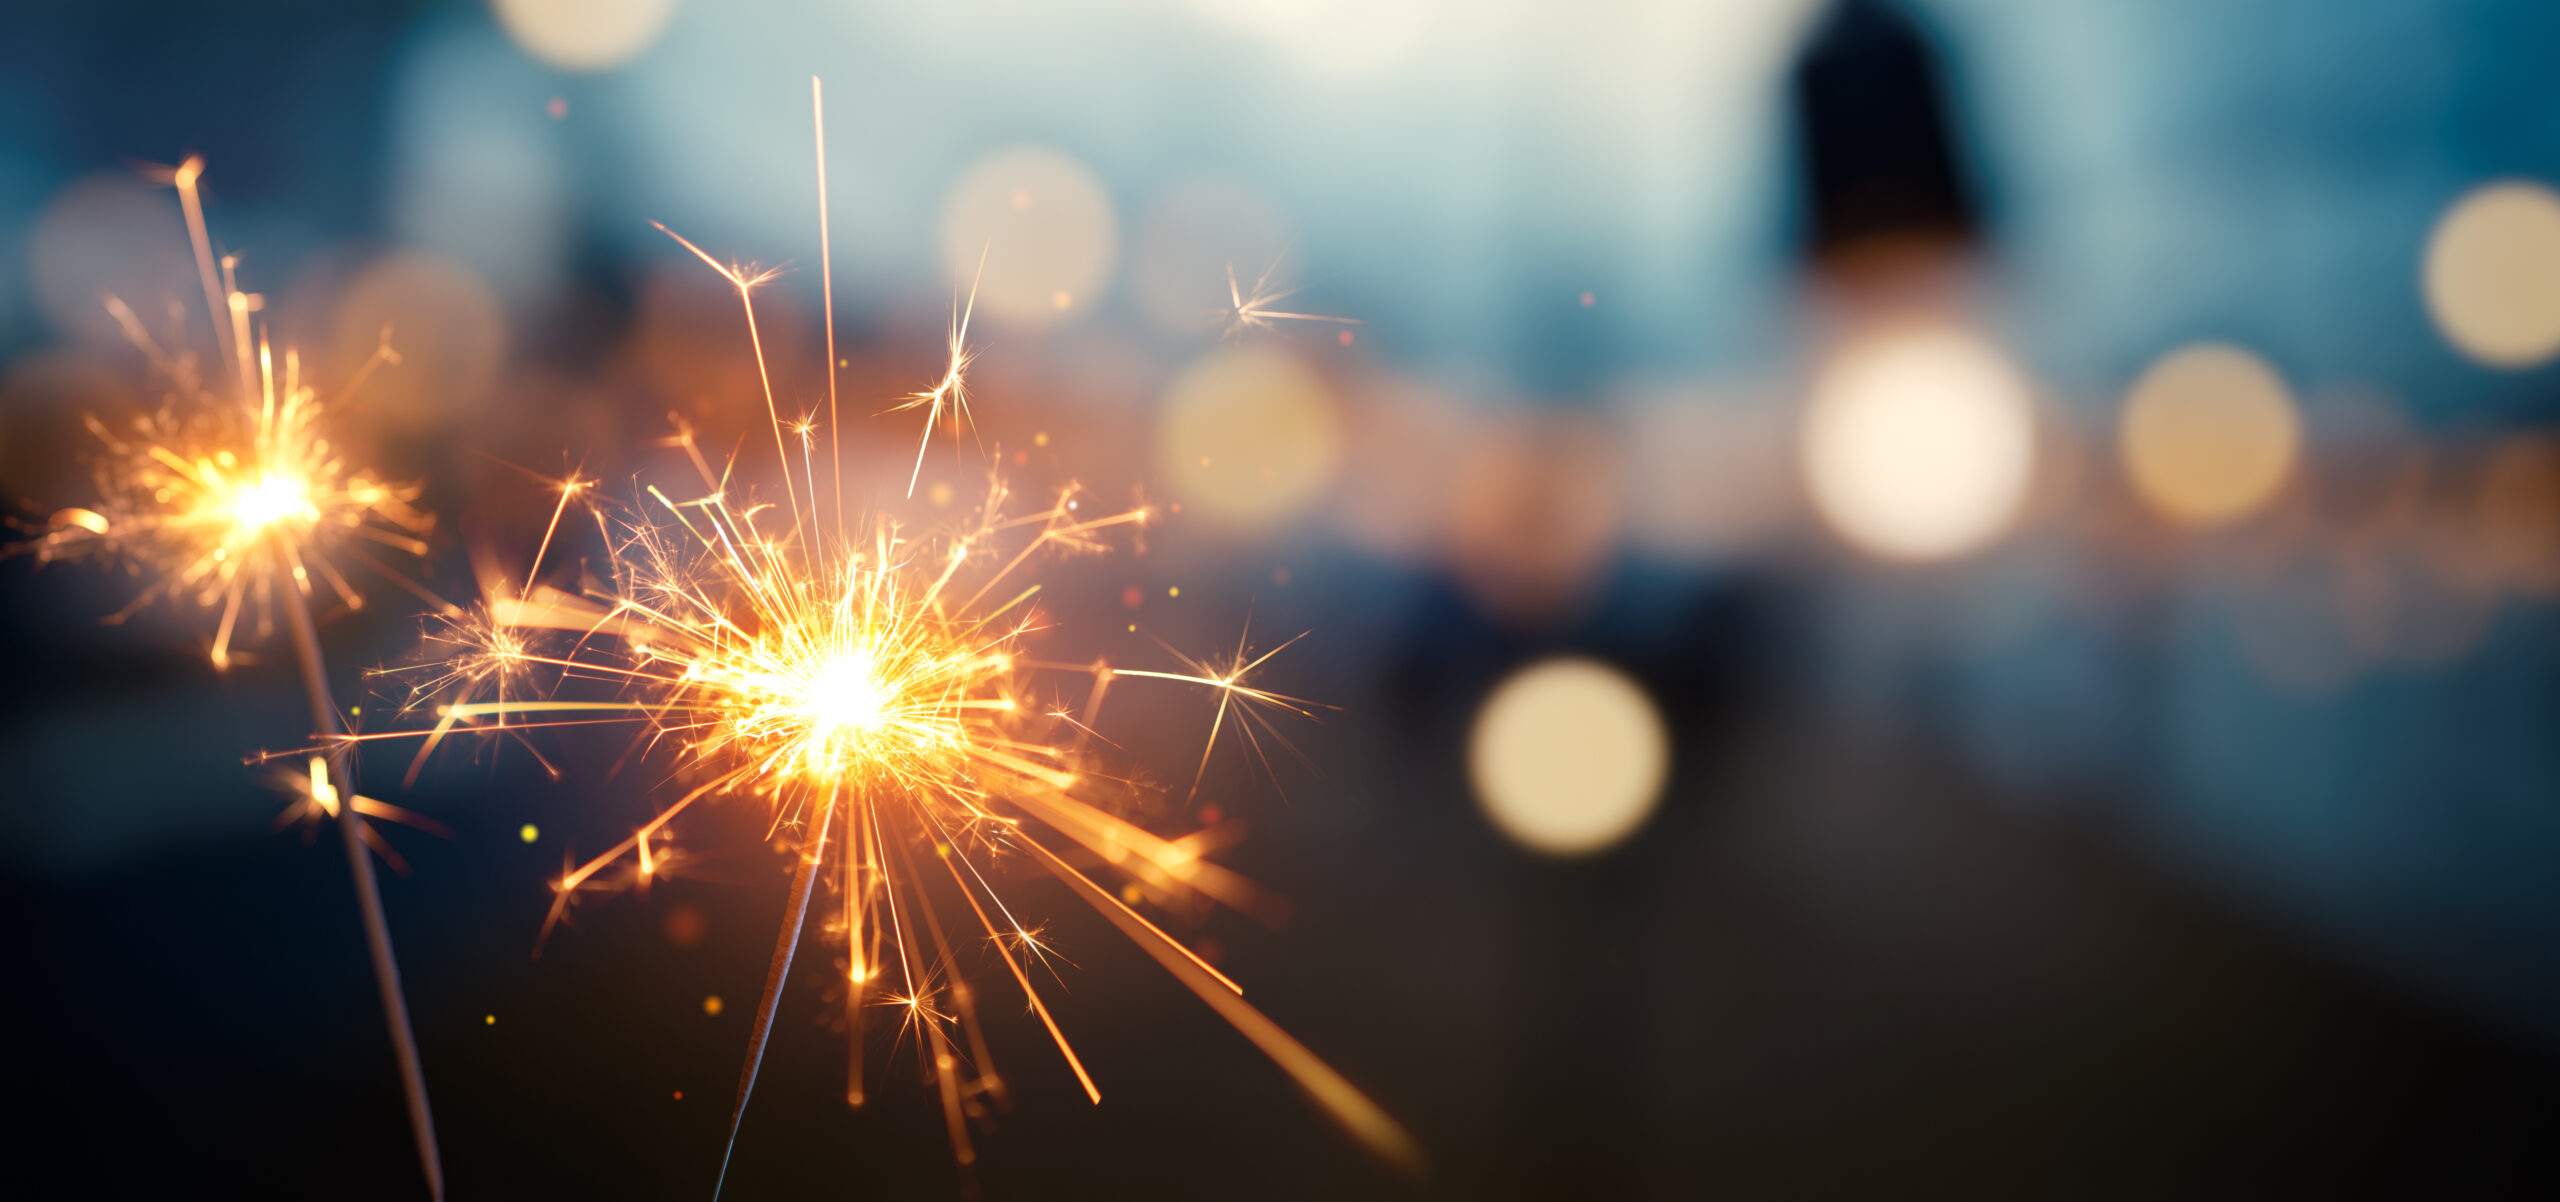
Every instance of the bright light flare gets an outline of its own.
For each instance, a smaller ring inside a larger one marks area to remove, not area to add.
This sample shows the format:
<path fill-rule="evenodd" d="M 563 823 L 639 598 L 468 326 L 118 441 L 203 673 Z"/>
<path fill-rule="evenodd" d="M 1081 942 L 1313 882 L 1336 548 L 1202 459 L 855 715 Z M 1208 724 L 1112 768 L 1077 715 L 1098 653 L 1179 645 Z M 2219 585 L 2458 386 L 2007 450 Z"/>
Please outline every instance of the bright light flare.
<path fill-rule="evenodd" d="M 59 511 L 32 548 L 43 561 L 97 554 L 122 559 L 150 576 L 150 583 L 113 622 L 166 598 L 220 613 L 209 655 L 217 666 L 229 665 L 244 610 L 253 610 L 257 633 L 272 631 L 278 575 L 306 594 L 325 586 L 348 609 L 364 603 L 331 556 L 350 558 L 417 592 L 417 587 L 379 558 L 379 549 L 420 555 L 431 519 L 412 507 L 416 487 L 386 482 L 349 463 L 330 436 L 330 416 L 378 367 L 399 362 L 386 337 L 333 398 L 324 401 L 291 347 L 278 354 L 254 319 L 262 302 L 236 287 L 232 258 L 215 259 L 205 236 L 197 190 L 202 160 L 192 158 L 172 173 L 195 245 L 225 369 L 211 370 L 180 338 L 156 339 L 121 299 L 107 297 L 106 308 L 167 382 L 169 394 L 162 408 L 113 426 L 91 415 L 84 420 L 101 445 L 93 465 L 98 504 Z"/>

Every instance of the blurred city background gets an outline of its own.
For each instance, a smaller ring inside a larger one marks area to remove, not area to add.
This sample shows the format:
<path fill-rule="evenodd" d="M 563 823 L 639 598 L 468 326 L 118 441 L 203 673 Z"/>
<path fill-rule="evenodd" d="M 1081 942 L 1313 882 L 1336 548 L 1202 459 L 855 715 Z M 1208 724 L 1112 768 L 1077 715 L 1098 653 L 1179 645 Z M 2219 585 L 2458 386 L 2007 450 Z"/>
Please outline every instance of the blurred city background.
<path fill-rule="evenodd" d="M 578 470 L 623 491 L 681 466 L 659 442 L 680 419 L 727 447 L 765 420 L 736 294 L 651 221 L 719 255 L 787 268 L 758 300 L 777 395 L 802 410 L 826 391 L 808 78 L 824 78 L 842 435 L 895 501 L 914 454 L 914 415 L 870 416 L 939 374 L 952 307 L 977 279 L 973 435 L 1026 480 L 1165 506 L 1143 547 L 1050 573 L 1058 658 L 1125 661 L 1309 637 L 1270 664 L 1268 686 L 1337 707 L 1284 729 L 1306 760 L 1219 751 L 1200 796 L 1250 832 L 1223 860 L 1292 900 L 1292 921 L 1174 916 L 1258 1004 L 1415 1130 L 1435 1164 L 1419 1184 L 1365 1158 L 1248 1045 L 1051 882 L 1018 883 L 1069 960 L 1060 1010 L 1110 1098 L 1091 1106 L 1028 1021 L 990 1024 L 1017 1095 L 979 1143 L 985 1197 L 2532 1196 L 2560 1183 L 2560 255 L 2560 8 L 2528 0 L 1610 0 L 1101 0 L 1093 3 L 534 0 L 223 5 L 39 0 L 0 16 L 0 492 L 23 534 L 91 494 L 83 416 L 147 409 L 158 393 L 100 294 L 153 313 L 198 294 L 177 205 L 150 167 L 205 155 L 209 221 L 274 331 L 336 379 L 392 328 L 403 362 L 372 382 L 345 435 L 441 517 L 421 579 L 466 596 L 476 557 L 522 568 L 552 511 L 538 474 Z M 139 586 L 120 571 L 0 561 L 0 891 L 9 913 L 15 1164 L 99 1196 L 412 1197 L 420 1191 L 339 856 L 271 823 L 284 802 L 243 756 L 310 737 L 289 657 L 212 670 L 202 615 L 162 609 L 105 627 Z M 406 750 L 366 758 L 367 788 L 455 829 L 393 834 L 410 872 L 385 881 L 456 1197 L 694 1197 L 709 1189 L 785 878 L 752 813 L 713 820 L 697 876 L 590 907 L 532 958 L 553 874 L 652 811 L 614 742 L 459 747 L 399 789 Z M 915 1050 L 876 1032 L 871 1105 L 842 1105 L 843 1038 L 788 1000 L 729 1183 L 733 1197 L 961 1196 Z M 390 588 L 323 627 L 343 699 L 385 711 L 420 625 Z M 1103 732 L 1180 789 L 1208 727 L 1196 698 L 1131 699 Z M 916 505 L 959 505 L 983 474 L 940 442 Z M 1257 286 L 1282 310 L 1344 320 L 1234 320 Z"/>

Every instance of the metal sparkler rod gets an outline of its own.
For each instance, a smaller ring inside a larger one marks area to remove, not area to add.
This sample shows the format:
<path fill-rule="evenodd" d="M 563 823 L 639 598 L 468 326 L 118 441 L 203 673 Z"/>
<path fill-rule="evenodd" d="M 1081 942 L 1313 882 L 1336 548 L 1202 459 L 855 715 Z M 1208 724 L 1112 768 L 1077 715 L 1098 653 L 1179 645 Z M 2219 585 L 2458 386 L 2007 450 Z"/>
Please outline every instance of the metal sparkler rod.
<path fill-rule="evenodd" d="M 803 930 L 834 809 L 832 799 L 813 826 L 812 844 L 799 855 L 787 902 L 787 913 L 775 947 L 753 1027 L 735 1105 L 731 1127 L 713 1197 L 717 1202 L 767 1043 L 782 989 Z"/>
<path fill-rule="evenodd" d="M 347 733 L 328 686 L 313 617 L 290 570 L 278 570 L 277 590 L 291 631 L 318 738 L 324 742 L 338 796 L 337 824 L 346 850 L 384 1012 L 401 1075 L 409 1118 L 433 1202 L 444 1202 L 445 1182 L 422 1068 L 383 909 L 371 852 L 363 838 L 363 819 L 354 809 L 351 744 L 337 737 Z"/>

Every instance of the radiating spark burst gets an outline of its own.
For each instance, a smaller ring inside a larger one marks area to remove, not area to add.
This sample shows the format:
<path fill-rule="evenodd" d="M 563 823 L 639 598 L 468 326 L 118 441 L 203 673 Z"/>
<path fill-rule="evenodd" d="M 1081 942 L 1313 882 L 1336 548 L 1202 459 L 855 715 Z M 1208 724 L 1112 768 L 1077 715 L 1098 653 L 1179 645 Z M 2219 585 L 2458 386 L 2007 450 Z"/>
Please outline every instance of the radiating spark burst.
<path fill-rule="evenodd" d="M 230 665 L 244 609 L 251 610 L 257 635 L 273 632 L 279 578 L 307 596 L 318 578 L 346 608 L 365 603 L 333 561 L 333 554 L 356 560 L 416 592 L 418 587 L 375 555 L 373 546 L 421 555 L 431 519 L 411 506 L 418 492 L 351 465 L 329 437 L 329 417 L 377 367 L 399 361 L 386 337 L 334 397 L 324 401 L 291 347 L 278 356 L 253 316 L 262 304 L 236 287 L 233 258 L 213 259 L 197 199 L 202 160 L 191 158 L 171 174 L 182 198 L 220 345 L 238 373 L 207 374 L 194 354 L 154 339 L 121 298 L 107 297 L 106 307 L 167 382 L 170 392 L 160 409 L 113 426 L 91 414 L 83 419 L 102 445 L 93 465 L 98 505 L 58 511 L 32 548 L 43 561 L 95 554 L 120 558 L 149 577 L 149 584 L 113 622 L 165 598 L 220 612 L 209 655 L 217 668 Z"/>
<path fill-rule="evenodd" d="M 243 609 L 253 610 L 254 636 L 271 634 L 280 614 L 289 630 L 315 725 L 326 743 L 304 774 L 281 773 L 279 780 L 298 800 L 282 820 L 333 820 L 342 837 L 429 1196 L 443 1198 L 443 1176 L 426 1088 L 372 864 L 374 853 L 405 867 L 367 818 L 382 818 L 434 828 L 430 821 L 343 788 L 351 776 L 351 745 L 339 739 L 345 721 L 331 696 L 309 599 L 324 584 L 346 609 L 365 603 L 331 556 L 356 560 L 448 612 L 453 610 L 378 557 L 376 547 L 423 555 L 430 518 L 411 506 L 418 489 L 384 481 L 350 463 L 330 440 L 330 417 L 382 365 L 399 362 L 386 329 L 375 351 L 326 402 L 290 346 L 279 359 L 258 314 L 262 298 L 238 288 L 235 256 L 215 256 L 201 201 L 202 158 L 191 157 L 166 175 L 180 201 L 220 363 L 208 372 L 179 326 L 165 344 L 151 335 L 120 298 L 105 297 L 107 310 L 168 383 L 161 408 L 117 427 L 86 417 L 103 448 L 93 465 L 99 505 L 58 511 L 45 532 L 29 544 L 41 561 L 93 555 L 120 560 L 151 579 L 136 600 L 108 620 L 118 622 L 157 600 L 176 600 L 221 613 L 209 650 L 216 669 L 229 667 Z"/>
<path fill-rule="evenodd" d="M 1308 285 L 1276 290 L 1271 282 L 1285 254 L 1265 268 L 1249 290 L 1241 285 L 1233 264 L 1227 264 L 1226 275 L 1230 290 L 1230 306 L 1220 312 L 1225 319 L 1227 337 L 1239 337 L 1250 331 L 1276 332 L 1280 321 L 1297 321 L 1350 326 L 1364 324 L 1357 319 L 1279 310 L 1277 304 L 1305 290 Z"/>
<path fill-rule="evenodd" d="M 1145 508 L 1088 516 L 1076 487 L 1010 517 L 1008 488 L 995 476 L 964 526 L 911 532 L 886 516 L 852 524 L 818 507 L 822 483 L 844 491 L 840 459 L 824 481 L 809 458 L 808 419 L 788 423 L 774 407 L 755 320 L 756 271 L 722 263 L 677 237 L 739 290 L 766 395 L 787 505 L 748 502 L 682 426 L 668 443 L 691 462 L 700 492 L 679 498 L 649 485 L 607 540 L 614 581 L 496 589 L 450 671 L 465 693 L 434 707 L 435 734 L 623 721 L 675 761 L 683 792 L 615 846 L 560 876 L 545 935 L 584 892 L 641 884 L 665 871 L 671 824 L 707 799 L 740 799 L 759 806 L 767 837 L 795 849 L 792 884 L 743 1069 L 728 1145 L 732 1150 L 818 882 L 832 885 L 819 928 L 841 954 L 834 973 L 849 1035 L 848 1102 L 865 1100 L 863 1020 L 873 1006 L 895 1007 L 902 1031 L 914 1034 L 959 1164 L 975 1161 L 968 1119 L 1007 1096 L 979 1025 L 980 997 L 956 950 L 973 943 L 991 949 L 1092 1101 L 1102 1094 L 1033 977 L 1052 958 L 1040 926 L 1018 915 L 994 886 L 995 862 L 1026 859 L 1064 883 L 1277 1062 L 1359 1141 L 1402 1167 L 1422 1162 L 1411 1136 L 1350 1083 L 1241 998 L 1241 988 L 1078 865 L 1091 861 L 1138 897 L 1273 913 L 1275 898 L 1208 858 L 1224 831 L 1167 839 L 1115 811 L 1138 793 L 1089 755 L 1091 710 L 1114 675 L 1156 678 L 1217 690 L 1222 726 L 1227 710 L 1305 706 L 1245 683 L 1262 660 L 1240 657 L 1226 671 L 1164 672 L 1030 661 L 1024 641 L 1045 624 L 1023 572 L 1044 558 L 1104 551 L 1106 536 L 1143 530 Z M 1036 705 L 1040 676 L 1084 672 L 1094 680 L 1085 723 Z M 522 662 L 557 674 L 547 696 L 481 696 Z M 962 312 L 945 390 L 957 399 Z M 613 682 L 611 696 L 579 695 L 577 680 Z M 798 464 L 786 435 L 801 430 Z"/>

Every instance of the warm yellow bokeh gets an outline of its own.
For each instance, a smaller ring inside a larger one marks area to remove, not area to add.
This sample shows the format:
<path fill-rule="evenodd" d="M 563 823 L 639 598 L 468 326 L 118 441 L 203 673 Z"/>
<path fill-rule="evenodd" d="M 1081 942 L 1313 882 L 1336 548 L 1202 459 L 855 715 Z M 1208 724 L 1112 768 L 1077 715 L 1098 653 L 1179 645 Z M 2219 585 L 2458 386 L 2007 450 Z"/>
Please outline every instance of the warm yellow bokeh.
<path fill-rule="evenodd" d="M 1262 528 L 1287 520 L 1316 500 L 1335 476 L 1341 456 L 1341 431 L 1330 389 L 1313 371 L 1285 353 L 1263 347 L 1219 350 L 1192 365 L 1170 385 L 1158 430 L 1158 457 L 1164 477 L 1190 512 L 1206 521 L 1235 528 Z"/>
<path fill-rule="evenodd" d="M 494 13 L 510 37 L 528 53 L 556 67 L 574 71 L 597 71 L 623 64 L 652 46 L 664 31 L 676 6 L 676 0 L 491 0 Z"/>
<path fill-rule="evenodd" d="M 2011 523 L 2025 500 L 2032 474 L 2035 444 L 2029 388 L 2014 367 L 1980 337 L 1953 325 L 1914 325 L 1879 331 L 1845 345 L 1826 365 L 1814 386 L 1800 446 L 1808 491 L 1824 518 L 1847 540 L 1887 559 L 1934 560 L 1959 555 L 1987 543 Z"/>
<path fill-rule="evenodd" d="M 1103 293 L 1116 262 L 1118 233 L 1111 199 L 1099 180 L 1080 163 L 1052 149 L 1018 146 L 994 152 L 973 163 L 946 192 L 941 211 L 940 248 L 944 268 L 964 291 L 976 280 L 977 312 L 1007 325 L 1036 326 L 1052 323 L 1091 307 Z"/>
<path fill-rule="evenodd" d="M 1664 724 L 1645 690 L 1616 669 L 1588 659 L 1542 661 L 1513 675 L 1496 688 L 1477 715 L 1469 746 L 1469 774 L 1481 806 L 1502 833 L 1531 850 L 1562 856 L 1589 854 L 1616 844 L 1634 832 L 1653 811 L 1669 772 L 1670 744 Z"/>
<path fill-rule="evenodd" d="M 2514 369 L 2538 365 L 2560 353 L 2560 195 L 2538 183 L 2511 181 L 2484 185 L 2465 195 L 2440 219 L 2430 239 L 2423 264 L 2423 290 L 2430 313 L 2446 338 L 2463 354 L 2487 366 Z"/>
<path fill-rule="evenodd" d="M 2301 436 L 2295 406 L 2282 380 L 2271 367 L 2247 351 L 2223 344 L 2200 344 L 2175 351 L 2150 367 L 2129 393 L 2120 418 L 2120 448 L 2128 474 L 2145 502 L 2183 525 L 2210 526 L 2238 519 L 2264 504 L 2291 474 Z"/>

